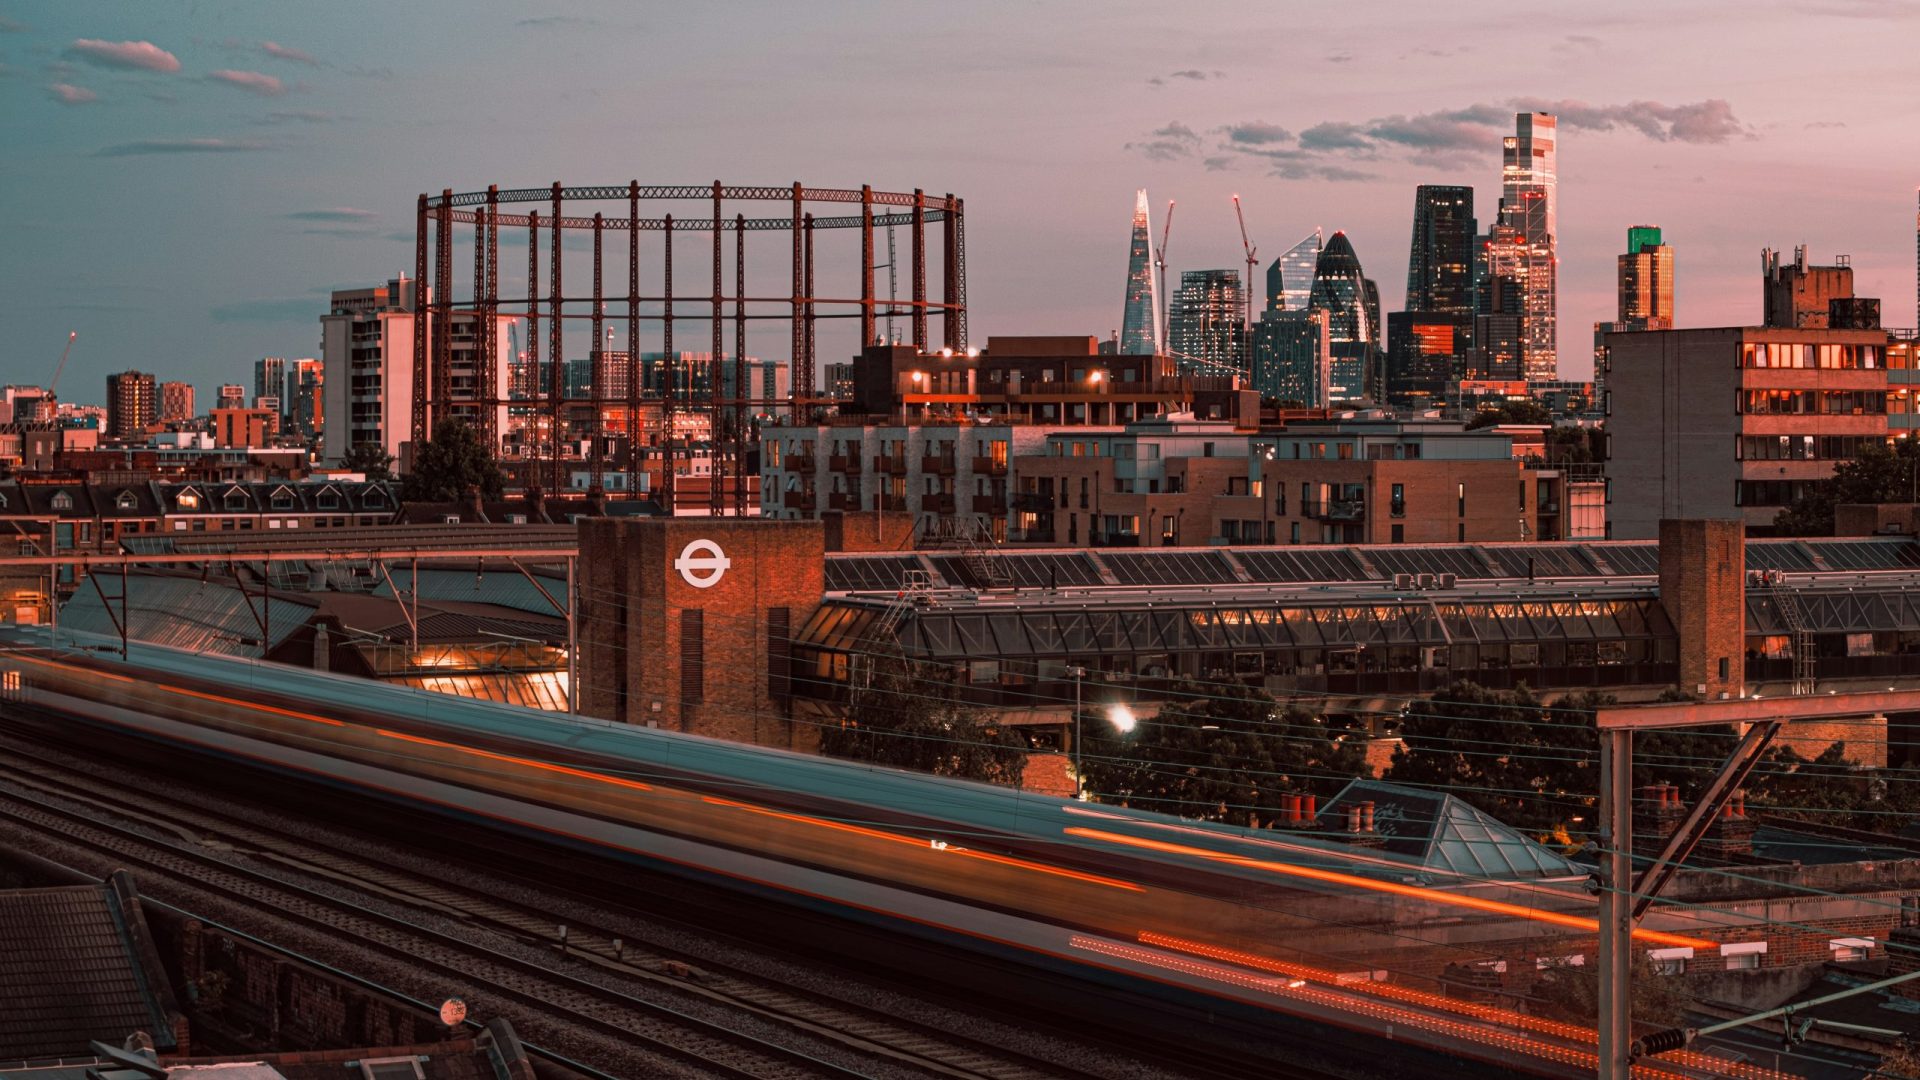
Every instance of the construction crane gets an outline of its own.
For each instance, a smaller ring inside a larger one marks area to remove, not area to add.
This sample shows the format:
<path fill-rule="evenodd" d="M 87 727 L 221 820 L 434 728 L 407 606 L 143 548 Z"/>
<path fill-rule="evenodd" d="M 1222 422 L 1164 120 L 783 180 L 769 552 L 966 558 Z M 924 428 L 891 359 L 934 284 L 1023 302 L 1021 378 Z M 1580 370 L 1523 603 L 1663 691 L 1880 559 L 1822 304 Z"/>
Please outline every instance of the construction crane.
<path fill-rule="evenodd" d="M 1251 298 L 1253 294 L 1255 273 L 1257 265 L 1257 247 L 1250 241 L 1245 223 L 1240 197 L 1235 193 L 1232 198 L 1243 243 L 1247 272 L 1246 280 L 1243 284 L 1243 340 L 1248 340 L 1251 326 Z"/>
<path fill-rule="evenodd" d="M 1169 296 L 1167 292 L 1166 271 L 1167 264 L 1165 256 L 1175 204 L 1175 200 L 1169 200 L 1168 208 L 1163 223 L 1163 229 L 1159 245 L 1155 248 L 1154 256 L 1159 282 L 1159 298 L 1162 310 L 1158 313 L 1159 324 L 1159 345 L 1163 352 L 1170 351 Z"/>
<path fill-rule="evenodd" d="M 70 355 L 73 344 L 77 336 L 77 331 L 71 331 L 61 357 L 54 371 L 42 406 L 46 411 L 46 421 L 57 421 L 58 410 L 57 387 L 62 373 Z"/>

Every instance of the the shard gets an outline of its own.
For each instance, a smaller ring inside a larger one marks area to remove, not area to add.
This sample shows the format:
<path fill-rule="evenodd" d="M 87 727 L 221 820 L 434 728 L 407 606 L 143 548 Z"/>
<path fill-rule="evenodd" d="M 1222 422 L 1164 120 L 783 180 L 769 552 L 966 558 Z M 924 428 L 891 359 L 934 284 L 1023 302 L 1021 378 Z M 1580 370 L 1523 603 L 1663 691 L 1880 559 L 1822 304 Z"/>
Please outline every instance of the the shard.
<path fill-rule="evenodd" d="M 1119 351 L 1131 355 L 1160 355 L 1162 351 L 1159 323 L 1159 301 L 1155 278 L 1147 191 L 1141 188 L 1137 193 L 1129 255 L 1129 269 Z"/>

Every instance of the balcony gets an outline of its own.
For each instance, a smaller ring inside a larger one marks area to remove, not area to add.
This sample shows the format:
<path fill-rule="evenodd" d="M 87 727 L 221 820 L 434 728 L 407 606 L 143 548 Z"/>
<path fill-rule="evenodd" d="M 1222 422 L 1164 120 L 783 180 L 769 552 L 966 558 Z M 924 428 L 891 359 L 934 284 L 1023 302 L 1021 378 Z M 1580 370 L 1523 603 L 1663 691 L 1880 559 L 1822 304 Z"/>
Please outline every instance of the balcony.
<path fill-rule="evenodd" d="M 1304 504 L 1302 508 L 1305 516 L 1319 520 L 1333 522 L 1355 522 L 1364 521 L 1366 514 L 1365 501 L 1356 499 L 1341 499 L 1322 502 L 1311 502 Z"/>
<path fill-rule="evenodd" d="M 906 495 L 896 495 L 884 494 L 876 497 L 879 504 L 878 509 L 884 511 L 905 512 L 908 508 Z"/>
<path fill-rule="evenodd" d="M 921 459 L 921 470 L 924 475 L 933 475 L 950 476 L 956 474 L 956 461 L 952 457 L 938 456 L 926 456 Z"/>
<path fill-rule="evenodd" d="M 1139 533 L 1103 532 L 1091 532 L 1088 537 L 1089 547 L 1141 547 L 1141 537 Z"/>
<path fill-rule="evenodd" d="M 829 471 L 838 474 L 858 474 L 860 470 L 860 458 L 856 455 L 835 454 L 829 457 Z"/>
<path fill-rule="evenodd" d="M 1008 464 L 1006 460 L 989 457 L 973 457 L 971 461 L 971 470 L 974 475 L 981 476 L 1006 476 L 1008 471 Z"/>
<path fill-rule="evenodd" d="M 874 472 L 885 475 L 906 475 L 907 469 L 904 456 L 889 456 L 884 455 L 874 457 Z"/>
<path fill-rule="evenodd" d="M 923 512 L 949 515 L 954 513 L 956 504 L 955 496 L 951 494 L 929 494 L 923 496 L 921 502 Z"/>
<path fill-rule="evenodd" d="M 971 496 L 971 509 L 973 513 L 992 516 L 1003 516 L 1008 508 L 1005 498 L 991 495 L 977 495 Z"/>
<path fill-rule="evenodd" d="M 858 511 L 860 507 L 860 499 L 857 494 L 845 492 L 833 492 L 828 494 L 828 508 L 837 511 Z"/>
<path fill-rule="evenodd" d="M 1050 493 L 1038 492 L 1015 492 L 1012 497 L 1012 508 L 1017 511 L 1036 513 L 1046 513 L 1054 510 L 1054 498 Z"/>
<path fill-rule="evenodd" d="M 813 491 L 791 491 L 784 493 L 783 504 L 786 508 L 806 513 L 811 513 L 818 507 L 817 496 Z"/>
<path fill-rule="evenodd" d="M 810 474 L 816 471 L 817 459 L 813 454 L 790 454 L 783 456 L 780 460 L 780 467 L 787 471 L 802 474 Z"/>

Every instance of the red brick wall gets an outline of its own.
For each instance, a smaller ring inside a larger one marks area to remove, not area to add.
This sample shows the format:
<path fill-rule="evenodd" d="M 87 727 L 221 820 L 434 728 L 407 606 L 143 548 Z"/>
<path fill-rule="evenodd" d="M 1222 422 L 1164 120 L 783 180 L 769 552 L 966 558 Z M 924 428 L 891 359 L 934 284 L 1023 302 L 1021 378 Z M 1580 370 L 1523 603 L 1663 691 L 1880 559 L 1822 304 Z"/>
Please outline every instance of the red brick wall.
<path fill-rule="evenodd" d="M 1727 519 L 1663 519 L 1659 527 L 1660 593 L 1663 607 L 1677 630 L 1681 690 L 1696 694 L 1704 684 L 1706 698 L 1741 695 L 1744 688 L 1745 603 L 1744 527 L 1740 521 Z M 1723 661 L 1728 677 L 1719 676 Z"/>

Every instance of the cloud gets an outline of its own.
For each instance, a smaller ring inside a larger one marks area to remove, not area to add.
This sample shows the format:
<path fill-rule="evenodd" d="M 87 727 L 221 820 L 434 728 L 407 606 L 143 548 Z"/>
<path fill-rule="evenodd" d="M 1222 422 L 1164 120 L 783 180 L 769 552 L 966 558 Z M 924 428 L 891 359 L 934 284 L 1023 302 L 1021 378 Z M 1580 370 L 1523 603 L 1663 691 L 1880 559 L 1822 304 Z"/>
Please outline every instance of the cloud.
<path fill-rule="evenodd" d="M 1202 161 L 1203 167 L 1209 172 L 1222 171 L 1229 171 L 1233 169 L 1235 164 L 1235 159 L 1226 155 L 1207 156 Z"/>
<path fill-rule="evenodd" d="M 551 15 L 519 19 L 514 25 L 523 27 L 545 29 L 573 26 L 591 26 L 598 25 L 598 21 L 593 19 L 563 15 Z"/>
<path fill-rule="evenodd" d="M 1849 125 L 1843 121 L 1824 120 L 1826 121 L 1813 121 L 1805 124 L 1803 128 L 1810 129 L 1826 129 L 1845 128 Z"/>
<path fill-rule="evenodd" d="M 1599 38 L 1585 34 L 1574 34 L 1566 36 L 1558 43 L 1551 47 L 1554 51 L 1563 53 L 1590 52 L 1599 50 L 1603 44 Z"/>
<path fill-rule="evenodd" d="M 0 15 L 0 33 L 22 33 L 32 29 L 26 25 Z"/>
<path fill-rule="evenodd" d="M 287 215 L 290 219 L 313 221 L 338 222 L 354 222 L 372 219 L 378 216 L 377 212 L 362 209 L 342 207 L 295 212 Z"/>
<path fill-rule="evenodd" d="M 335 114 L 317 110 L 270 111 L 262 122 L 271 123 L 292 123 L 296 122 L 314 124 L 329 123 L 339 119 Z"/>
<path fill-rule="evenodd" d="M 1201 136 L 1188 126 L 1178 121 L 1173 121 L 1163 128 L 1152 131 L 1146 141 L 1127 144 L 1126 149 L 1139 152 L 1151 160 L 1170 161 L 1192 156 L 1202 144 Z"/>
<path fill-rule="evenodd" d="M 98 95 L 90 90 L 63 82 L 58 82 L 48 86 L 48 92 L 53 99 L 65 105 L 78 105 L 92 103 L 98 101 Z"/>
<path fill-rule="evenodd" d="M 1315 151 L 1336 150 L 1370 150 L 1373 145 L 1360 126 L 1349 122 L 1328 121 L 1317 124 L 1302 131 L 1299 137 L 1299 146 L 1305 150 Z"/>
<path fill-rule="evenodd" d="M 172 54 L 147 41 L 110 42 L 94 39 L 78 39 L 69 46 L 67 52 L 76 57 L 101 66 L 169 73 L 178 72 L 181 68 L 180 61 Z"/>
<path fill-rule="evenodd" d="M 1264 145 L 1292 141 L 1293 137 L 1292 133 L 1276 125 L 1263 122 L 1248 122 L 1229 126 L 1223 130 L 1229 142 L 1244 145 Z"/>
<path fill-rule="evenodd" d="M 164 140 L 144 140 L 110 146 L 96 152 L 95 157 L 110 157 L 181 154 L 249 152 L 273 149 L 272 144 L 261 141 L 205 137 Z"/>
<path fill-rule="evenodd" d="M 320 61 L 309 53 L 270 41 L 264 41 L 259 46 L 259 50 L 268 56 L 313 67 L 322 66 Z"/>
<path fill-rule="evenodd" d="M 1353 54 L 1345 53 L 1340 53 L 1331 55 L 1327 57 L 1328 62 L 1338 64 L 1343 64 L 1351 62 L 1356 59 Z"/>
<path fill-rule="evenodd" d="M 256 299 L 215 306 L 208 313 L 213 321 L 223 323 L 250 322 L 285 322 L 310 321 L 325 313 L 326 305 L 315 301 L 312 297 Z"/>
<path fill-rule="evenodd" d="M 1577 130 L 1611 131 L 1622 128 L 1630 129 L 1657 141 L 1676 141 L 1700 144 L 1717 144 L 1751 133 L 1734 115 L 1730 103 L 1722 99 L 1710 99 L 1693 103 L 1670 105 L 1647 101 L 1637 101 L 1619 105 L 1595 105 L 1576 100 L 1516 99 L 1508 104 L 1523 110 L 1550 112 L 1558 116 L 1561 126 Z"/>
<path fill-rule="evenodd" d="M 279 78 L 262 73 L 227 69 L 208 72 L 207 78 L 262 96 L 283 96 L 287 91 L 285 84 Z"/>
<path fill-rule="evenodd" d="M 1217 70 L 1184 69 L 1168 74 L 1168 78 L 1198 81 L 1216 80 L 1225 78 L 1225 73 Z"/>

